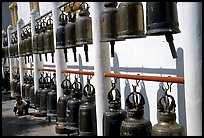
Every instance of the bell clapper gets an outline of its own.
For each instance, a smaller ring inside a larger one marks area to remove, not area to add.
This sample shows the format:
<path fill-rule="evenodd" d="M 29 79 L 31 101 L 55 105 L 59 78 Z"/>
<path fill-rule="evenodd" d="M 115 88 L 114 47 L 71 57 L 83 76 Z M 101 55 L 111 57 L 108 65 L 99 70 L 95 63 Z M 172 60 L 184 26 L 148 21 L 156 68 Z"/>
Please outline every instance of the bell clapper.
<path fill-rule="evenodd" d="M 169 44 L 169 45 L 173 58 L 177 58 L 177 55 L 173 41 L 173 37 L 172 34 L 166 34 L 165 36 L 167 41 Z"/>
<path fill-rule="evenodd" d="M 111 49 L 111 57 L 114 57 L 114 49 L 115 41 L 110 41 Z"/>
<path fill-rule="evenodd" d="M 86 61 L 87 63 L 89 61 L 88 56 L 88 45 L 86 44 L 84 44 L 84 48 Z"/>
<path fill-rule="evenodd" d="M 76 47 L 73 47 L 72 50 L 73 50 L 74 58 L 74 62 L 77 62 L 76 49 Z"/>
<path fill-rule="evenodd" d="M 64 50 L 65 62 L 68 62 L 67 55 L 67 49 L 65 48 Z"/>

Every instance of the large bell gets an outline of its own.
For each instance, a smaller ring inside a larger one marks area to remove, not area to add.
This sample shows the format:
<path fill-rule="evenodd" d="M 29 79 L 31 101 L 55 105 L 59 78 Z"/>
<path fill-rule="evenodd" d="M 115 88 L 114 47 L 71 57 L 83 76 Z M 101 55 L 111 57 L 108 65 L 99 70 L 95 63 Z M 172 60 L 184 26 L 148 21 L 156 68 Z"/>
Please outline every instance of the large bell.
<path fill-rule="evenodd" d="M 97 129 L 96 116 L 96 112 L 95 95 L 95 89 L 93 85 L 88 81 L 87 85 L 84 87 L 83 92 L 83 97 L 82 97 L 84 102 L 79 106 L 79 136 L 97 136 Z"/>
<path fill-rule="evenodd" d="M 67 127 L 69 134 L 73 133 L 73 131 L 77 131 L 79 127 L 79 107 L 82 103 L 83 102 L 81 98 L 82 96 L 82 84 L 77 80 L 79 79 L 75 78 L 75 82 L 72 85 L 73 90 L 72 91 L 72 97 L 71 99 L 67 101 L 67 106 L 66 110 L 67 116 Z"/>
<path fill-rule="evenodd" d="M 46 60 L 47 62 L 47 53 L 51 53 L 52 57 L 52 64 L 54 61 L 54 49 L 55 51 L 54 47 L 54 43 L 53 30 L 53 25 L 51 17 L 49 17 L 48 21 L 47 19 L 46 27 L 47 29 L 44 35 L 44 51 Z"/>
<path fill-rule="evenodd" d="M 120 41 L 125 39 L 118 39 L 117 28 L 117 10 L 116 5 L 117 7 L 117 2 L 105 2 L 104 5 L 105 8 L 104 9 L 101 13 L 100 16 L 101 32 L 101 42 L 110 42 L 111 48 L 111 57 L 114 57 L 114 49 L 115 41 Z"/>
<path fill-rule="evenodd" d="M 89 8 L 88 3 L 86 8 L 82 3 L 81 9 L 79 13 L 79 18 L 76 19 L 75 26 L 76 41 L 76 45 L 79 46 L 83 46 L 84 44 L 84 48 L 85 54 L 86 62 L 88 62 L 88 44 L 92 44 L 93 43 L 92 38 L 92 20 L 90 16 L 89 18 L 90 12 L 89 13 Z"/>
<path fill-rule="evenodd" d="M 118 38 L 122 39 L 135 38 L 143 38 L 145 37 L 144 32 L 144 17 L 143 6 L 141 2 L 121 2 L 118 7 L 117 12 L 117 28 Z"/>
<path fill-rule="evenodd" d="M 25 48 L 26 48 L 25 52 L 25 56 L 28 56 L 28 63 L 29 61 L 29 56 L 32 55 L 32 46 L 31 33 L 31 29 L 29 28 L 30 29 L 26 29 L 26 35 L 25 46 L 26 44 Z"/>
<path fill-rule="evenodd" d="M 66 26 L 67 17 L 64 13 L 63 11 L 62 11 L 59 17 L 59 26 L 57 27 L 56 38 L 56 49 L 64 49 L 64 54 L 66 63 L 68 61 L 67 58 L 67 49 L 65 47 L 65 24 Z"/>
<path fill-rule="evenodd" d="M 40 26 L 40 24 L 38 21 L 35 26 L 35 36 L 34 34 L 33 39 L 32 48 L 33 54 L 38 54 L 38 38 Z"/>
<path fill-rule="evenodd" d="M 68 48 L 72 48 L 74 55 L 74 62 L 78 61 L 77 60 L 76 53 L 76 38 L 75 29 L 76 13 L 73 14 L 73 15 L 70 13 L 68 13 L 68 18 L 69 22 L 65 25 L 65 47 Z"/>
<path fill-rule="evenodd" d="M 105 111 L 103 115 L 103 136 L 120 136 L 120 127 L 123 120 L 127 118 L 127 111 L 123 109 L 121 109 L 121 98 L 120 91 L 115 87 L 115 83 L 112 83 L 112 87 L 110 91 L 109 91 L 107 96 L 109 105 L 109 110 Z M 115 93 L 113 93 L 114 91 Z M 115 96 L 113 95 L 115 94 Z"/>
<path fill-rule="evenodd" d="M 146 20 L 147 26 L 146 24 L 147 30 L 147 35 L 152 36 L 165 35 L 166 39 L 169 44 L 173 58 L 177 58 L 177 54 L 173 43 L 173 38 L 172 34 L 175 34 L 180 33 L 178 20 L 177 11 L 177 3 L 175 2 L 147 2 L 146 7 Z"/>
<path fill-rule="evenodd" d="M 159 111 L 159 122 L 153 126 L 152 131 L 152 136 L 184 136 L 184 130 L 183 126 L 179 125 L 176 121 L 176 116 L 175 109 L 176 105 L 173 96 L 166 94 L 164 96 L 160 97 L 158 103 L 157 102 L 157 107 Z"/>
<path fill-rule="evenodd" d="M 61 84 L 61 88 L 63 89 L 63 94 L 65 95 L 60 96 L 57 103 L 57 120 L 58 120 L 56 125 L 55 128 L 55 132 L 58 134 L 65 134 L 63 133 L 67 134 L 66 128 L 67 124 L 67 117 L 66 110 L 67 102 L 70 98 L 71 100 L 71 90 L 72 92 L 71 84 L 72 86 L 70 79 L 67 79 L 67 77 L 65 77 L 65 81 L 64 79 Z"/>
<path fill-rule="evenodd" d="M 38 48 L 37 54 L 38 53 L 40 57 L 40 62 L 41 60 L 41 54 L 45 53 L 44 52 L 44 42 L 45 28 L 46 30 L 45 25 L 45 20 L 43 19 L 40 24 L 39 32 L 38 37 L 38 46 L 37 44 Z"/>
<path fill-rule="evenodd" d="M 144 114 L 144 106 L 145 102 L 144 98 L 141 93 L 134 91 L 135 92 L 131 92 L 127 97 L 126 101 L 126 105 L 128 109 L 128 117 L 123 121 L 122 122 L 120 130 L 120 136 L 151 136 L 151 132 L 152 126 L 151 122 L 143 116 Z M 130 100 L 130 96 L 132 96 L 132 103 Z M 139 100 L 140 98 L 140 102 Z"/>
<path fill-rule="evenodd" d="M 16 37 L 15 36 L 14 47 L 14 57 L 17 58 L 18 56 L 18 42 Z"/>

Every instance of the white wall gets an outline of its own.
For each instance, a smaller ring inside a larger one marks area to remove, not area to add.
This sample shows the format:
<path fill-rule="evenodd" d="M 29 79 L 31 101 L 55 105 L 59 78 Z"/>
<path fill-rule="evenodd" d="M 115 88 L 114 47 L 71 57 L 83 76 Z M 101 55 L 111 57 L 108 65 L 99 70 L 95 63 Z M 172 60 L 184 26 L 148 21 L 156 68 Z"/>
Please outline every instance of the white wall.
<path fill-rule="evenodd" d="M 197 18 L 195 17 L 191 17 L 187 14 L 186 10 L 190 10 L 191 6 L 185 7 L 188 4 L 184 2 L 177 2 L 179 28 L 181 31 L 181 33 L 173 35 L 174 39 L 174 44 L 177 51 L 178 58 L 173 60 L 169 46 L 164 36 L 147 36 L 146 38 L 130 39 L 124 40 L 126 41 L 115 42 L 115 58 L 110 57 L 111 63 L 111 68 L 112 72 L 118 73 L 137 74 L 146 75 L 161 76 L 184 77 L 189 77 L 184 75 L 184 60 L 189 60 L 189 58 L 185 59 L 184 53 L 190 47 L 184 46 L 187 44 L 184 42 L 192 38 L 184 38 L 183 33 L 187 27 L 192 27 L 190 26 L 185 26 L 187 23 L 186 18 Z M 161 82 L 145 81 L 140 81 L 143 85 L 137 89 L 141 92 L 145 98 L 146 102 L 145 107 L 145 117 L 149 119 L 153 125 L 157 123 L 157 103 L 158 97 L 162 95 L 163 91 L 161 88 Z M 186 104 L 187 100 L 185 96 L 187 91 L 184 87 L 184 84 L 178 84 L 174 83 L 172 86 L 172 91 L 170 94 L 175 98 L 177 107 L 176 105 L 177 122 L 184 126 L 186 129 L 189 122 L 194 121 L 187 119 Z M 86 62 L 83 47 L 77 47 L 77 62 L 74 62 L 73 56 L 72 49 L 68 49 L 68 60 L 67 64 L 69 69 L 84 70 L 93 71 L 95 63 L 94 62 L 94 49 L 92 44 L 89 45 L 89 62 Z M 121 92 L 122 96 L 122 108 L 125 108 L 124 100 L 128 93 L 132 91 L 132 85 L 135 84 L 135 80 L 131 80 L 119 79 L 117 84 L 118 88 Z M 18 2 L 18 17 L 23 19 L 26 24 L 30 19 L 28 2 Z M 47 12 L 51 10 L 51 4 L 48 2 L 40 2 L 40 16 Z M 143 2 L 145 22 L 146 20 L 146 7 L 145 9 L 146 2 Z M 55 65 L 51 62 L 51 58 L 47 58 L 50 60 L 47 62 L 43 62 L 47 65 Z M 197 88 L 193 87 L 195 92 L 197 89 L 199 93 L 202 86 L 197 86 Z M 86 76 L 83 76 L 82 83 L 86 84 Z M 193 56 L 197 53 L 193 53 L 189 56 Z M 94 18 L 91 12 L 90 17 Z M 199 121 L 202 121 L 202 118 L 198 118 Z M 197 72 L 201 77 L 201 72 Z M 94 85 L 94 76 L 92 82 Z M 193 133 L 189 133 L 189 135 L 194 135 Z M 197 41 L 195 37 L 193 41 Z M 191 108 L 197 108 L 195 107 L 191 106 Z M 198 57 L 201 58 L 201 62 L 203 57 Z M 72 74 L 71 77 L 75 77 Z M 195 79 L 191 81 L 197 81 Z M 195 62 L 194 64 L 200 63 Z M 167 83 L 162 83 L 165 85 Z M 190 34 L 190 28 L 189 31 Z"/>

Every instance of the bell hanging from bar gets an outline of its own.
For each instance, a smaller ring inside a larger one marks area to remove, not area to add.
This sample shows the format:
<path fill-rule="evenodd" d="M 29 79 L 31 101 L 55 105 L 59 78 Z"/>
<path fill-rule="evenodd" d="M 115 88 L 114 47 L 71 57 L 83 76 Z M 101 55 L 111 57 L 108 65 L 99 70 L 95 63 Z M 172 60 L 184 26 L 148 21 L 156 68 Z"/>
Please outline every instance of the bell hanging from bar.
<path fill-rule="evenodd" d="M 14 37 L 12 37 L 11 42 L 9 49 L 9 57 L 12 58 L 13 58 L 14 50 L 13 52 L 14 41 Z"/>
<path fill-rule="evenodd" d="M 50 15 L 49 18 L 46 23 L 46 27 L 47 29 L 44 35 L 44 48 L 45 58 L 47 62 L 47 53 L 51 53 L 52 59 L 52 63 L 54 63 L 54 51 L 55 53 L 54 44 L 53 29 L 53 25 L 52 20 Z"/>
<path fill-rule="evenodd" d="M 177 11 L 177 3 L 175 2 L 147 2 L 146 7 L 146 19 L 147 23 L 146 28 L 147 26 L 147 31 L 146 35 L 150 36 L 154 36 L 165 35 L 166 39 L 169 44 L 170 48 L 173 58 L 177 58 L 177 54 L 174 46 L 172 33 L 173 34 L 175 34 L 180 33 L 178 20 Z"/>
<path fill-rule="evenodd" d="M 166 94 L 158 99 L 157 107 L 159 111 L 159 122 L 152 127 L 152 136 L 184 136 L 184 130 L 183 126 L 179 125 L 176 121 L 176 116 L 175 109 L 176 105 L 173 96 Z"/>
<path fill-rule="evenodd" d="M 89 6 L 86 2 L 87 6 L 85 7 L 84 3 L 82 3 L 80 12 L 79 13 L 79 18 L 76 19 L 75 26 L 76 41 L 76 45 L 79 46 L 83 46 L 84 44 L 84 48 L 85 54 L 86 62 L 88 62 L 88 44 L 92 44 L 93 43 L 92 38 L 92 20 L 90 16 L 89 18 L 90 13 L 89 10 Z"/>
<path fill-rule="evenodd" d="M 14 57 L 17 58 L 18 56 L 18 44 L 17 35 L 15 35 L 14 48 Z"/>
<path fill-rule="evenodd" d="M 127 96 L 126 101 L 126 105 L 128 109 L 128 117 L 122 122 L 120 130 L 120 136 L 151 136 L 151 132 L 152 126 L 151 122 L 143 116 L 144 114 L 144 107 L 145 101 L 143 96 L 141 93 L 134 91 Z M 132 103 L 130 100 L 130 96 L 132 96 Z M 140 98 L 140 102 L 139 100 Z"/>
<path fill-rule="evenodd" d="M 121 2 L 118 7 L 117 12 L 117 23 L 118 38 L 120 39 L 137 38 L 143 38 L 145 37 L 144 32 L 144 17 L 143 6 L 141 2 Z"/>
<path fill-rule="evenodd" d="M 68 14 L 68 21 L 69 21 L 65 26 L 65 47 L 68 48 L 72 48 L 74 56 L 74 62 L 77 62 L 76 51 L 76 38 L 75 29 L 76 13 L 75 13 L 72 15 L 70 11 Z"/>
<path fill-rule="evenodd" d="M 112 87 L 110 91 L 109 91 L 107 96 L 109 105 L 109 110 L 105 111 L 103 115 L 103 136 L 120 136 L 120 127 L 123 120 L 127 118 L 127 111 L 123 109 L 121 109 L 121 98 L 120 91 L 115 87 L 115 83 L 112 83 Z M 116 93 L 113 93 L 114 92 Z"/>
<path fill-rule="evenodd" d="M 40 61 L 42 61 L 41 53 L 42 55 L 44 52 L 44 42 L 45 28 L 46 30 L 45 25 L 45 19 L 42 19 L 42 20 L 39 27 L 41 28 L 39 28 L 38 43 L 38 53 L 40 57 Z"/>
<path fill-rule="evenodd" d="M 29 55 L 32 55 L 32 48 L 31 35 L 31 29 L 29 28 L 30 29 L 26 29 L 26 41 L 25 39 L 26 51 L 25 56 L 27 56 L 28 56 L 28 61 L 29 63 Z M 25 58 L 26 58 L 27 57 L 25 57 Z"/>
<path fill-rule="evenodd" d="M 35 26 L 35 35 L 33 37 L 32 50 L 33 54 L 38 54 L 38 38 L 39 34 L 40 24 L 38 21 Z"/>
<path fill-rule="evenodd" d="M 68 61 L 67 58 L 67 49 L 65 47 L 65 24 L 66 26 L 67 17 L 62 10 L 59 17 L 59 26 L 57 27 L 56 38 L 56 49 L 64 49 L 64 54 L 66 63 Z"/>
<path fill-rule="evenodd" d="M 125 39 L 120 39 L 116 36 L 118 36 L 117 31 L 117 24 L 118 26 L 117 17 L 117 10 L 116 5 L 117 7 L 117 2 L 105 2 L 104 5 L 105 8 L 104 9 L 101 13 L 100 16 L 101 32 L 101 42 L 110 42 L 111 48 L 111 57 L 114 57 L 114 49 L 115 41 L 120 41 Z"/>

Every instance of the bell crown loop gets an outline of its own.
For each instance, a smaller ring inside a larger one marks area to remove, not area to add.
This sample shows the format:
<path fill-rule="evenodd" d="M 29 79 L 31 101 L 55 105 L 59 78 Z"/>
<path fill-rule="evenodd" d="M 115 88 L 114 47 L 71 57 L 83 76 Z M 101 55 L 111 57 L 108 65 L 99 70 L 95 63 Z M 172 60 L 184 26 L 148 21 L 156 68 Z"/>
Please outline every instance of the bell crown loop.
<path fill-rule="evenodd" d="M 117 7 L 118 3 L 117 5 L 117 2 L 105 2 L 104 5 L 104 7 L 107 7 L 105 8 L 110 7 Z"/>
<path fill-rule="evenodd" d="M 116 78 L 114 83 L 113 81 L 111 82 L 112 84 L 111 83 L 112 87 L 110 91 L 109 91 L 107 96 L 109 104 L 113 104 L 116 103 L 114 104 L 122 102 L 121 101 L 121 97 L 120 92 L 116 87 Z M 115 92 L 115 97 L 113 97 L 113 92 Z"/>

